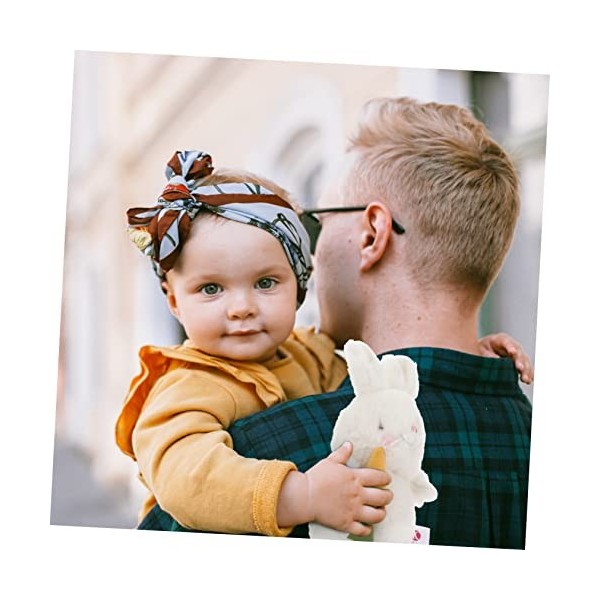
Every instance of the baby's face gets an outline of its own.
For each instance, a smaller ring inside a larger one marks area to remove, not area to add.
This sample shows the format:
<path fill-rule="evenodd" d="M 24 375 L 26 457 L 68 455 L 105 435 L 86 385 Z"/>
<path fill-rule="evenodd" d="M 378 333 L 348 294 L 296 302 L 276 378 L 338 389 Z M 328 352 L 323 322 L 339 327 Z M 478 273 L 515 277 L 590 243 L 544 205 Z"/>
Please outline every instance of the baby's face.
<path fill-rule="evenodd" d="M 191 342 L 199 349 L 209 354 L 229 359 L 261 362 L 273 357 L 277 348 L 289 335 L 294 325 L 296 308 L 297 282 L 280 243 L 273 236 L 257 227 L 220 218 L 200 217 L 194 221 L 192 229 L 175 266 L 167 275 L 167 297 L 171 311 L 178 318 Z"/>

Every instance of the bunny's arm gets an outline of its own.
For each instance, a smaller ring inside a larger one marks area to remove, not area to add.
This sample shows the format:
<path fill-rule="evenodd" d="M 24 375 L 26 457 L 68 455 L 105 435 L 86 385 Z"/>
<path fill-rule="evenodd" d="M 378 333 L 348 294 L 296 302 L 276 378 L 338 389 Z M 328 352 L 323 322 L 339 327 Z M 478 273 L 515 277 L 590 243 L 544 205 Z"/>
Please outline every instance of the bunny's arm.
<path fill-rule="evenodd" d="M 418 474 L 411 480 L 410 485 L 414 498 L 415 504 L 419 509 L 426 502 L 431 502 L 437 499 L 438 494 L 436 488 L 430 483 L 428 475 L 423 470 L 419 470 Z"/>

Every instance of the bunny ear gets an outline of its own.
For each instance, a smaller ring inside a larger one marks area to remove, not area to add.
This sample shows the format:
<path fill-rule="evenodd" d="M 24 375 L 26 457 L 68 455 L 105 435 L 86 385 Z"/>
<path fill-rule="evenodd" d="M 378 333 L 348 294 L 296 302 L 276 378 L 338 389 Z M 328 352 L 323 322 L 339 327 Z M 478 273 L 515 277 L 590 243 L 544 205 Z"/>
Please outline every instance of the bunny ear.
<path fill-rule="evenodd" d="M 347 362 L 348 370 L 351 382 L 356 396 L 374 391 L 382 388 L 382 383 L 381 364 L 375 354 L 367 344 L 363 342 L 355 340 L 349 340 L 344 347 L 344 355 Z"/>
<path fill-rule="evenodd" d="M 413 398 L 417 397 L 419 389 L 418 372 L 416 363 L 407 356 L 397 355 L 386 355 L 382 357 L 381 362 L 384 380 L 386 387 L 396 389 L 402 390 Z"/>

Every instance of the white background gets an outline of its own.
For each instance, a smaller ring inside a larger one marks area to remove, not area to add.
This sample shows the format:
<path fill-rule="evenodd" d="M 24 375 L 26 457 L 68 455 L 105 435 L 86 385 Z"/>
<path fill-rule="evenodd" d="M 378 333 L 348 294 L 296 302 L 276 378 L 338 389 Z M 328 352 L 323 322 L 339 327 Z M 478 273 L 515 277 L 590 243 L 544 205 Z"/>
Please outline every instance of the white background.
<path fill-rule="evenodd" d="M 108 0 L 101 2 L 11 2 L 2 15 L 1 172 L 3 276 L 2 289 L 2 374 L 3 432 L 0 436 L 3 573 L 0 588 L 2 597 L 27 598 L 43 595 L 125 598 L 129 593 L 152 598 L 211 595 L 220 591 L 220 597 L 297 597 L 376 598 L 382 595 L 465 598 L 524 598 L 552 592 L 585 598 L 597 594 L 598 478 L 598 368 L 599 190 L 597 59 L 600 54 L 592 3 L 573 1 L 555 8 L 531 2 L 434 2 L 406 4 L 400 1 L 338 2 L 228 2 L 171 1 L 156 4 Z M 551 74 L 542 244 L 527 550 L 517 551 L 322 542 L 58 527 L 49 526 L 53 439 L 73 63 L 74 50 L 135 52 Z"/>

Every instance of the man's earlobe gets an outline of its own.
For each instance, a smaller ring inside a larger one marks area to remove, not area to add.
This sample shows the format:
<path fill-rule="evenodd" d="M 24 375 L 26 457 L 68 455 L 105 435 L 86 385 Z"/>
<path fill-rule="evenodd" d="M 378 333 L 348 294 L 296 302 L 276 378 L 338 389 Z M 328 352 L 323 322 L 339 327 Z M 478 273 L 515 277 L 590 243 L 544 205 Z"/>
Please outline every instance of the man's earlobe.
<path fill-rule="evenodd" d="M 384 255 L 389 243 L 392 227 L 392 218 L 389 209 L 383 204 L 379 202 L 372 202 L 366 208 L 363 215 L 363 229 L 361 233 L 360 267 L 361 271 L 368 271 L 380 261 Z"/>

